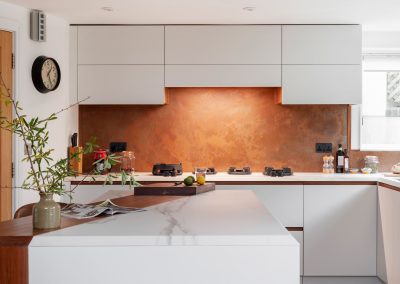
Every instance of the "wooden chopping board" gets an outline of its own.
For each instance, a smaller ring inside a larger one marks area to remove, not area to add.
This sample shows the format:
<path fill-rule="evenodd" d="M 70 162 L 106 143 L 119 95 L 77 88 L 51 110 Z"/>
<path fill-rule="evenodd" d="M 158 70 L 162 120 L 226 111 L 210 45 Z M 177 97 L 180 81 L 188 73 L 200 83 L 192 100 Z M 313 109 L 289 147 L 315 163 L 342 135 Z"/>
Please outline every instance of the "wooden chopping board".
<path fill-rule="evenodd" d="M 187 186 L 183 184 L 175 185 L 175 183 L 156 183 L 137 187 L 135 187 L 134 191 L 134 195 L 167 195 L 186 196 L 195 195 L 215 190 L 215 183 L 207 183 L 203 185 L 199 185 L 195 184 L 191 186 Z"/>

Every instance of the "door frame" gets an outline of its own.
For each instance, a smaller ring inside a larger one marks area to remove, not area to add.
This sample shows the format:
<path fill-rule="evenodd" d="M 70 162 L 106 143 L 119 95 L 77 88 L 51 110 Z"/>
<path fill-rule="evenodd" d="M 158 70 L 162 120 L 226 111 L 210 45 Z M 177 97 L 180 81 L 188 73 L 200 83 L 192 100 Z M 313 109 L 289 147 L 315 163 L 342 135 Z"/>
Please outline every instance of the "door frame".
<path fill-rule="evenodd" d="M 20 67 L 20 54 L 19 50 L 20 44 L 20 38 L 21 34 L 20 29 L 20 23 L 17 21 L 5 18 L 0 17 L 0 30 L 12 32 L 13 36 L 13 51 L 15 59 L 13 73 L 13 85 L 12 87 L 14 99 L 18 100 L 19 96 L 20 76 L 19 77 Z M 12 186 L 15 186 L 17 184 L 22 184 L 23 174 L 22 176 L 19 170 L 22 168 L 21 155 L 21 150 L 22 144 L 17 140 L 15 135 L 12 135 L 12 161 L 14 165 L 14 175 L 12 181 Z M 17 210 L 19 206 L 18 202 L 20 199 L 20 190 L 13 189 L 12 194 L 12 215 Z M 15 113 L 13 109 L 13 117 L 15 117 Z"/>

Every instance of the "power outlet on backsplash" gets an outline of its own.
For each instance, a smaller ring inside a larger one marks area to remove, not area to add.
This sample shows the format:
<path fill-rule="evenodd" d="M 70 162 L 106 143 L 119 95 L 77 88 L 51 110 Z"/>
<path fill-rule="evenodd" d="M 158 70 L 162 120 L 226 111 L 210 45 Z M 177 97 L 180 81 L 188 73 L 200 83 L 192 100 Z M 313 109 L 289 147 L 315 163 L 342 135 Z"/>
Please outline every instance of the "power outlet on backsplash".
<path fill-rule="evenodd" d="M 111 142 L 110 145 L 110 152 L 113 153 L 125 151 L 127 150 L 127 142 Z"/>
<path fill-rule="evenodd" d="M 332 143 L 316 143 L 315 150 L 318 153 L 332 153 Z"/>

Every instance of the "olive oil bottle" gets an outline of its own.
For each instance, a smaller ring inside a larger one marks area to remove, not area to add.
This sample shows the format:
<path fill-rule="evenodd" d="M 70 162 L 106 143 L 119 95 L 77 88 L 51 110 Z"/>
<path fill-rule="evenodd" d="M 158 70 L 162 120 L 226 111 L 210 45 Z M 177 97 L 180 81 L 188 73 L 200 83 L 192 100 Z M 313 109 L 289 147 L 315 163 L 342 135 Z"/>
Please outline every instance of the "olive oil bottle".
<path fill-rule="evenodd" d="M 345 157 L 345 153 L 343 150 L 342 144 L 339 144 L 338 147 L 338 149 L 336 153 L 336 159 L 335 172 L 338 173 L 344 173 Z"/>

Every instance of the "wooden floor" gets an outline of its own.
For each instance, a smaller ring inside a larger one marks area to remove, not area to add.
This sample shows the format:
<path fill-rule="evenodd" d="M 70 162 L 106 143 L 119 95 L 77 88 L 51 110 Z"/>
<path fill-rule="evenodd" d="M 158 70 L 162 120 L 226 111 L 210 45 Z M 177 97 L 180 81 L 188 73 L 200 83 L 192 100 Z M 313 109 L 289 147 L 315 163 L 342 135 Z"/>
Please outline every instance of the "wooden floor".
<path fill-rule="evenodd" d="M 303 279 L 302 283 L 305 284 L 382 284 L 383 282 L 378 279 L 379 278 L 373 277 L 303 277 Z"/>

